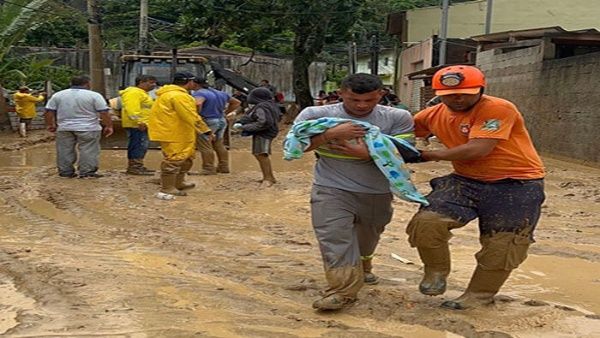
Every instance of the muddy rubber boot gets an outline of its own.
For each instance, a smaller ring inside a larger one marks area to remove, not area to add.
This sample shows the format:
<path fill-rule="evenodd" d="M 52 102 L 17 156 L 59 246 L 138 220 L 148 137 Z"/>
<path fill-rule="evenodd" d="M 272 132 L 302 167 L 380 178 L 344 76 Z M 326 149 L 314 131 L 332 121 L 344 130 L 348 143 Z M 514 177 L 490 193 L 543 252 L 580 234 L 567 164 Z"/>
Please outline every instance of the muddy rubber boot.
<path fill-rule="evenodd" d="M 24 123 L 19 123 L 19 135 L 22 137 L 26 137 L 27 135 L 26 124 Z"/>
<path fill-rule="evenodd" d="M 128 162 L 128 167 L 126 173 L 130 175 L 152 176 L 154 174 L 144 170 L 143 164 L 143 160 L 139 159 L 130 159 Z"/>
<path fill-rule="evenodd" d="M 190 159 L 188 159 L 182 162 L 184 163 L 181 165 L 179 173 L 176 175 L 176 179 L 175 186 L 178 190 L 186 190 L 194 188 L 196 185 L 193 183 L 186 183 L 185 181 L 185 177 L 191 168 L 194 162 Z"/>
<path fill-rule="evenodd" d="M 372 258 L 368 258 L 370 259 L 366 259 L 362 260 L 362 264 L 364 275 L 364 283 L 370 285 L 375 285 L 379 283 L 379 279 L 376 275 L 372 273 Z"/>
<path fill-rule="evenodd" d="M 186 192 L 178 190 L 175 186 L 176 182 L 176 174 L 168 173 L 161 173 L 161 187 L 160 192 L 176 196 L 186 196 L 187 194 Z"/>
<path fill-rule="evenodd" d="M 160 191 L 164 193 L 169 194 L 176 196 L 186 196 L 187 194 L 183 191 L 178 190 L 176 187 L 177 174 L 179 174 L 181 165 L 182 167 L 183 161 L 168 161 L 166 160 L 161 163 L 161 187 Z"/>
<path fill-rule="evenodd" d="M 312 303 L 312 307 L 319 311 L 335 311 L 340 310 L 350 305 L 355 302 L 355 299 L 344 297 L 337 294 L 334 294 L 321 298 Z"/>
<path fill-rule="evenodd" d="M 222 138 L 221 140 L 215 141 L 215 150 L 217 155 L 218 163 L 216 171 L 218 173 L 230 173 L 229 162 L 229 153 L 223 143 L 223 142 Z"/>
<path fill-rule="evenodd" d="M 468 286 L 464 293 L 459 297 L 453 300 L 443 302 L 440 307 L 456 310 L 462 310 L 494 303 L 494 297 L 504 283 L 508 278 L 511 272 L 506 270 L 484 270 L 478 266 L 475 270 Z"/>
<path fill-rule="evenodd" d="M 206 151 L 202 151 L 200 152 L 202 161 L 202 169 L 200 173 L 200 175 L 216 175 L 216 169 L 214 166 L 214 156 L 215 158 L 213 151 L 211 150 L 210 152 Z"/>
<path fill-rule="evenodd" d="M 207 140 L 202 137 L 198 137 L 197 142 L 197 148 L 200 153 L 202 162 L 202 170 L 200 171 L 200 175 L 216 175 L 216 169 L 214 164 L 215 158 L 214 150 L 211 142 Z"/>
<path fill-rule="evenodd" d="M 271 186 L 276 183 L 276 180 L 273 173 L 272 168 L 271 162 L 269 156 L 265 154 L 261 154 L 259 155 L 255 155 L 256 158 L 259 163 L 260 168 L 263 176 L 263 181 L 267 186 Z"/>
<path fill-rule="evenodd" d="M 141 165 L 142 165 L 142 169 L 144 172 L 153 174 L 157 171 L 156 170 L 150 169 L 145 166 L 143 162 L 143 159 L 140 159 Z"/>
<path fill-rule="evenodd" d="M 447 284 L 446 280 L 450 272 L 450 253 L 447 245 L 437 248 L 417 248 L 421 259 L 424 264 L 424 276 L 419 285 L 419 290 L 422 294 L 434 296 L 442 294 L 446 291 Z"/>

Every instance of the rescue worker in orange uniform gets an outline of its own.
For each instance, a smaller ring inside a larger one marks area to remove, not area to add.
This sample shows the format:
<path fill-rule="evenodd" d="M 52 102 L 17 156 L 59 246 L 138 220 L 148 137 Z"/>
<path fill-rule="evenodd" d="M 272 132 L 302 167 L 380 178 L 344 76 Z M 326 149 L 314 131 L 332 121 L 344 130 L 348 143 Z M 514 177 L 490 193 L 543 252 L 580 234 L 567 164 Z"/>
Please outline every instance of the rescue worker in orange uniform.
<path fill-rule="evenodd" d="M 212 137 L 211 129 L 204 122 L 197 113 L 195 100 L 188 92 L 197 86 L 194 81 L 195 77 L 192 73 L 182 72 L 184 73 L 175 73 L 173 84 L 163 86 L 156 92 L 158 97 L 152 107 L 148 123 L 148 129 L 150 140 L 160 142 L 161 147 L 164 158 L 161 164 L 161 193 L 176 196 L 184 196 L 188 194 L 183 190 L 194 188 L 196 184 L 184 182 L 185 176 L 192 166 L 195 153 L 196 134 L 200 133 Z"/>
<path fill-rule="evenodd" d="M 534 242 L 533 236 L 544 198 L 544 166 L 534 147 L 525 125 L 523 117 L 514 104 L 506 100 L 483 94 L 486 85 L 484 74 L 476 67 L 459 65 L 444 68 L 435 73 L 432 84 L 435 94 L 440 97 L 442 103 L 423 110 L 414 116 L 416 137 L 436 136 L 447 149 L 422 152 L 423 161 L 452 161 L 454 173 L 431 180 L 432 191 L 427 197 L 430 205 L 419 210 L 408 224 L 407 232 L 411 246 L 416 247 L 424 266 L 424 276 L 419 286 L 420 293 L 435 296 L 445 292 L 450 271 L 450 255 L 448 243 L 452 230 L 463 226 L 477 218 L 479 222 L 481 250 L 475 254 L 477 266 L 464 293 L 456 299 L 443 302 L 442 307 L 453 309 L 464 309 L 493 302 L 493 298 L 515 268 L 526 259 L 529 246 Z"/>

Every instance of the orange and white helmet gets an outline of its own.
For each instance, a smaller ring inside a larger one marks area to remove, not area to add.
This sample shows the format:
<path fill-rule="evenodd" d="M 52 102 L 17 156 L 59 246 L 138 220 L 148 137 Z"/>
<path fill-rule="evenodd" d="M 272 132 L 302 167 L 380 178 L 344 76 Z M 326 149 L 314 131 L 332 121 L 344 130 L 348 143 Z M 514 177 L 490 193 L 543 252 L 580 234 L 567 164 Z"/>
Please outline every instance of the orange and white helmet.
<path fill-rule="evenodd" d="M 484 88 L 486 84 L 484 74 L 477 67 L 465 65 L 455 65 L 439 69 L 434 75 L 432 81 L 432 87 L 435 91 L 435 94 L 439 96 L 454 94 L 478 94 L 483 86 Z"/>

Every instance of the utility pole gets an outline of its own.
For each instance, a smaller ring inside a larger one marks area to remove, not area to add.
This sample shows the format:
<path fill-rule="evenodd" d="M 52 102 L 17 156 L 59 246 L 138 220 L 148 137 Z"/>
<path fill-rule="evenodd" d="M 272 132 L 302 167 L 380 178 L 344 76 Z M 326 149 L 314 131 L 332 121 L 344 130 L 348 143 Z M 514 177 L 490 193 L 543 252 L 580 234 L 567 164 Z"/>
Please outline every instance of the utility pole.
<path fill-rule="evenodd" d="M 487 0 L 486 11 L 485 31 L 485 33 L 486 35 L 491 33 L 492 9 L 493 11 L 493 0 Z"/>
<path fill-rule="evenodd" d="M 141 54 L 148 54 L 148 0 L 140 0 L 140 16 L 139 35 L 139 39 L 138 52 Z"/>
<path fill-rule="evenodd" d="M 379 55 L 379 39 L 377 34 L 373 34 L 371 37 L 370 49 L 371 55 L 370 59 L 371 69 L 371 74 L 374 75 L 378 75 Z"/>
<path fill-rule="evenodd" d="M 353 60 L 354 62 L 353 49 L 353 42 L 349 42 L 348 45 L 348 73 L 350 74 L 354 74 L 355 72 L 354 65 Z"/>
<path fill-rule="evenodd" d="M 357 73 L 358 69 L 358 57 L 357 44 L 354 40 L 352 43 L 352 51 L 353 57 L 352 61 L 353 67 L 353 73 Z"/>
<path fill-rule="evenodd" d="M 103 47 L 101 31 L 101 21 L 100 8 L 98 0 L 87 0 L 88 18 L 89 53 L 90 73 L 92 85 L 92 90 L 97 92 L 104 96 L 105 96 L 104 63 L 103 56 Z"/>
<path fill-rule="evenodd" d="M 439 38 L 440 42 L 439 51 L 439 59 L 438 64 L 443 66 L 446 62 L 447 36 L 449 4 L 449 0 L 443 0 L 442 8 L 441 23 Z"/>

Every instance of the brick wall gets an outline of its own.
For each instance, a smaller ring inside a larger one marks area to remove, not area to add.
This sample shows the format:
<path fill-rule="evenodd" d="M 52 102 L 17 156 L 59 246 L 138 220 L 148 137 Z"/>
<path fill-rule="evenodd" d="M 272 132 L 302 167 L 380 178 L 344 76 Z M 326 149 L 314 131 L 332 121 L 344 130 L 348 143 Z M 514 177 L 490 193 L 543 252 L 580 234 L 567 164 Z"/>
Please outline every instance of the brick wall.
<path fill-rule="evenodd" d="M 543 45 L 503 53 L 499 50 L 480 52 L 477 56 L 477 65 L 485 72 L 488 84 L 486 93 L 507 99 L 515 103 L 524 116 L 528 129 L 539 152 L 600 164 L 600 147 L 597 140 L 600 127 L 600 87 L 598 83 L 600 76 L 600 53 L 595 53 L 560 59 L 543 60 Z"/>

